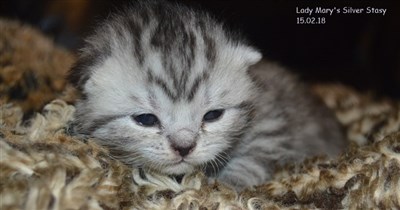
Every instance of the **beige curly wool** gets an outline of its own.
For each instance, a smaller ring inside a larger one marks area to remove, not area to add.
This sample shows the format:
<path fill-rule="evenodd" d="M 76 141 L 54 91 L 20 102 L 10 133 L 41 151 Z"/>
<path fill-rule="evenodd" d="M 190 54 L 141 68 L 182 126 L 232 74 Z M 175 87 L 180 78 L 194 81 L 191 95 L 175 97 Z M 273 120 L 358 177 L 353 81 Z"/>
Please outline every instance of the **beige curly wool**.
<path fill-rule="evenodd" d="M 240 193 L 218 183 L 208 184 L 207 179 L 200 173 L 185 176 L 180 184 L 170 177 L 142 172 L 137 169 L 132 170 L 110 157 L 107 150 L 97 145 L 90 139 L 82 141 L 66 135 L 67 123 L 71 118 L 75 108 L 60 100 L 56 100 L 46 106 L 41 114 L 37 113 L 28 126 L 20 125 L 22 114 L 21 109 L 10 105 L 1 105 L 0 177 L 1 209 L 265 209 L 320 208 L 335 209 L 339 208 L 354 209 L 380 208 L 387 209 L 400 207 L 400 132 L 395 132 L 382 139 L 375 139 L 363 146 L 353 144 L 349 150 L 336 160 L 326 160 L 322 158 L 311 159 L 300 165 L 285 168 L 278 172 L 272 181 Z M 399 127 L 399 104 L 380 111 L 384 113 L 397 110 L 383 127 Z M 355 123 L 371 117 L 364 114 Z M 367 106 L 358 110 L 364 112 L 372 108 Z M 386 103 L 374 103 L 373 108 Z M 352 114 L 355 110 L 348 109 Z"/>
<path fill-rule="evenodd" d="M 400 209 L 400 102 L 387 99 L 378 99 L 370 94 L 362 94 L 342 85 L 319 85 L 312 88 L 316 92 L 334 112 L 346 130 L 351 146 L 345 153 L 336 159 L 330 160 L 320 157 L 312 158 L 299 165 L 288 166 L 277 171 L 272 180 L 262 185 L 251 188 L 239 193 L 219 183 L 209 183 L 201 172 L 187 175 L 179 182 L 170 177 L 129 168 L 109 155 L 107 149 L 97 145 L 93 139 L 79 139 L 68 134 L 68 122 L 72 119 L 75 108 L 59 98 L 46 105 L 40 113 L 35 113 L 28 122 L 24 121 L 25 110 L 29 110 L 30 95 L 40 92 L 40 86 L 36 89 L 25 89 L 27 98 L 0 97 L 0 209 L 50 210 L 79 209 L 241 209 Z M 6 84 L 21 84 L 24 88 L 34 77 L 39 86 L 46 84 L 40 82 L 50 71 L 42 75 L 39 68 L 26 76 L 11 78 L 8 71 L 0 71 L 0 77 L 9 78 Z M 0 44 L 0 63 L 7 54 L 8 66 L 18 72 L 17 60 L 12 58 L 13 54 L 1 48 L 5 44 Z M 45 67 L 48 60 L 27 59 L 22 68 L 40 65 Z M 15 26 L 16 22 L 2 23 L 4 28 L 9 24 L 16 33 L 20 29 L 26 30 L 26 26 Z M 12 88 L 0 83 L 0 91 L 6 95 Z M 65 72 L 65 66 L 53 66 L 53 72 Z M 40 97 L 36 97 L 34 109 L 42 103 Z M 12 39 L 12 35 L 4 38 L 0 32 L 0 41 Z M 57 90 L 47 89 L 54 92 L 53 98 L 60 97 Z M 43 37 L 35 32 L 30 40 L 35 41 L 35 36 Z M 48 53 L 58 49 L 54 46 L 50 46 Z M 35 55 L 35 48 L 25 47 Z M 15 47 L 11 43 L 8 48 Z"/>

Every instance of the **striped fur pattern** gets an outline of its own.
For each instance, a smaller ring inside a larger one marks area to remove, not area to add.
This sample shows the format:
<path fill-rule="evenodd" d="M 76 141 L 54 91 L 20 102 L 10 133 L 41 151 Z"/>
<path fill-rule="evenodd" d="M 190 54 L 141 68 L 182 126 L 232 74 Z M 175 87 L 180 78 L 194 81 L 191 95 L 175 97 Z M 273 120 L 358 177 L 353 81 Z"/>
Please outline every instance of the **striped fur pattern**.
<path fill-rule="evenodd" d="M 259 62 L 262 56 L 257 50 L 246 43 L 239 35 L 228 30 L 206 13 L 194 10 L 181 5 L 159 1 L 140 1 L 112 15 L 87 38 L 79 59 L 70 72 L 69 79 L 82 93 L 82 97 L 76 104 L 77 110 L 74 121 L 75 129 L 78 133 L 95 137 L 100 143 L 109 147 L 115 156 L 130 165 L 148 170 L 174 175 L 189 173 L 197 169 L 205 170 L 210 177 L 215 177 L 239 189 L 264 182 L 270 177 L 275 165 L 316 153 L 337 153 L 343 146 L 339 128 L 332 116 L 317 102 L 308 93 L 295 79 L 279 66 L 263 62 Z M 144 126 L 135 121 L 135 117 L 144 114 L 151 114 L 157 117 L 158 123 L 153 126 Z M 210 122 L 204 120 L 205 114 L 213 110 L 223 110 L 222 116 Z M 179 147 L 193 146 L 187 155 L 182 155 L 174 148 Z"/>

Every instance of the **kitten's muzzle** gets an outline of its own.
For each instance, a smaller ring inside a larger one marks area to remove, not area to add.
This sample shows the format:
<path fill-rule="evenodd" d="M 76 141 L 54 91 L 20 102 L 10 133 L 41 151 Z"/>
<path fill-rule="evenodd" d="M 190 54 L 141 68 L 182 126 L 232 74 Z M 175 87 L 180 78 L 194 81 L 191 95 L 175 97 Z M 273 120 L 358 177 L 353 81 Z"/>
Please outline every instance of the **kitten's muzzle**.
<path fill-rule="evenodd" d="M 185 147 L 184 147 L 177 145 L 172 144 L 171 146 L 175 153 L 181 155 L 179 156 L 184 157 L 186 156 L 192 152 L 196 146 L 196 143 L 193 144 Z"/>
<path fill-rule="evenodd" d="M 175 154 L 184 157 L 190 154 L 195 148 L 197 144 L 198 135 L 197 133 L 192 131 L 192 130 L 187 129 L 183 128 L 185 129 L 181 129 L 176 132 L 172 134 L 167 136 L 168 139 L 171 146 L 171 148 Z"/>

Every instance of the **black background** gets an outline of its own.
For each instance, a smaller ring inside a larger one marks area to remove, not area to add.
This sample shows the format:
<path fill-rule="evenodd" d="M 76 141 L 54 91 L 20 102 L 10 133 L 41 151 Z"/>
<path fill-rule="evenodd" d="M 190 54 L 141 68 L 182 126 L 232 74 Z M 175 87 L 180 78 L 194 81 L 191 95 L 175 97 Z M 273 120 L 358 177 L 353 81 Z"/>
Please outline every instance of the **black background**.
<path fill-rule="evenodd" d="M 220 1 L 180 0 L 185 4 L 206 9 L 232 27 L 240 29 L 256 47 L 260 49 L 267 58 L 274 60 L 288 67 L 299 74 L 303 79 L 314 82 L 337 82 L 349 85 L 361 90 L 371 90 L 383 95 L 400 98 L 400 0 L 378 0 L 374 1 L 362 0 L 306 0 Z M 36 26 L 53 38 L 60 45 L 75 51 L 79 48 L 82 37 L 90 31 L 95 23 L 107 16 L 112 8 L 123 5 L 127 0 L 86 0 L 86 8 L 81 10 L 80 19 L 73 24 L 66 17 L 76 14 L 78 10 L 62 6 L 78 0 L 12 0 L 14 1 L 0 1 L 0 15 L 20 20 Z M 296 17 L 307 17 L 307 15 L 296 14 L 296 8 L 314 8 L 318 6 L 328 8 L 340 8 L 345 7 L 362 8 L 371 7 L 387 9 L 385 17 L 380 14 L 356 14 L 312 15 L 312 17 L 325 17 L 326 23 L 318 25 L 300 25 L 296 23 Z M 48 9 L 54 4 L 58 5 L 58 9 Z"/>

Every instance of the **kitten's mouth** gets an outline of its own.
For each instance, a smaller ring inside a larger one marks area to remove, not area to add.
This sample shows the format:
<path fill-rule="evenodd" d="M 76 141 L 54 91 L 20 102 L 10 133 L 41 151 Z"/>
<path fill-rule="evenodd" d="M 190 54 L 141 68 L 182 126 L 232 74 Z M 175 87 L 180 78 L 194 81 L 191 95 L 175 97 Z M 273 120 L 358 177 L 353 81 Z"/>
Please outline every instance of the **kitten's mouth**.
<path fill-rule="evenodd" d="M 191 163 L 189 163 L 183 158 L 181 158 L 181 159 L 172 164 L 173 165 L 178 165 L 184 163 L 189 164 Z"/>
<path fill-rule="evenodd" d="M 181 160 L 165 164 L 163 168 L 162 167 L 162 172 L 166 173 L 167 174 L 184 174 L 192 172 L 196 167 L 196 166 L 188 162 L 182 158 Z"/>
<path fill-rule="evenodd" d="M 168 168 L 169 167 L 184 166 L 198 167 L 203 165 L 209 160 L 202 162 L 200 162 L 195 159 L 188 157 L 177 157 L 176 159 L 171 161 L 171 162 L 166 164 Z"/>

